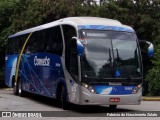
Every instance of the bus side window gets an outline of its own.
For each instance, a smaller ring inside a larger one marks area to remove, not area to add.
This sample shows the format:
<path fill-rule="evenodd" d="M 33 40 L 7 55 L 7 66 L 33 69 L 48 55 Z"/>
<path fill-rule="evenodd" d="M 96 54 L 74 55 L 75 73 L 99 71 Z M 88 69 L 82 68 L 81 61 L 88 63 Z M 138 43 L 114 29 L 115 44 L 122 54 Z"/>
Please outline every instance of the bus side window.
<path fill-rule="evenodd" d="M 7 43 L 7 54 L 19 54 L 21 51 L 25 41 L 26 37 L 26 35 L 22 35 L 22 36 L 11 38 L 10 37 Z"/>
<path fill-rule="evenodd" d="M 62 28 L 63 26 L 63 31 L 65 43 L 65 61 L 66 69 L 71 73 L 69 74 L 74 74 L 74 76 L 78 76 L 78 64 L 77 55 L 75 55 L 75 46 L 74 42 L 71 42 L 71 40 L 74 35 L 74 37 L 78 36 L 76 34 L 76 29 L 73 27 L 69 25 L 63 25 Z"/>
<path fill-rule="evenodd" d="M 45 31 L 45 37 L 44 41 L 45 40 L 44 42 L 46 46 L 46 52 L 59 55 L 62 56 L 63 47 L 62 36 L 60 26 L 55 26 L 57 27 L 50 28 L 46 30 Z"/>
<path fill-rule="evenodd" d="M 14 54 L 15 45 L 13 40 L 15 40 L 13 38 L 9 38 L 7 42 L 7 54 Z"/>
<path fill-rule="evenodd" d="M 46 41 L 45 36 L 45 30 L 40 30 L 42 31 L 37 31 L 37 34 L 36 34 L 34 39 L 37 41 L 36 44 L 37 42 L 36 47 L 36 52 L 46 52 L 45 49 L 45 39 Z"/>
<path fill-rule="evenodd" d="M 76 41 L 71 41 L 71 47 L 70 60 L 70 72 L 74 75 L 76 76 L 74 77 L 78 77 L 78 68 L 77 64 L 78 66 L 77 52 L 76 45 Z"/>
<path fill-rule="evenodd" d="M 37 43 L 38 41 L 37 36 L 38 32 L 34 32 L 36 33 L 33 33 L 28 41 L 28 44 L 27 42 L 25 49 L 26 47 L 25 52 L 28 53 L 33 53 L 37 52 L 37 46 L 38 48 Z"/>

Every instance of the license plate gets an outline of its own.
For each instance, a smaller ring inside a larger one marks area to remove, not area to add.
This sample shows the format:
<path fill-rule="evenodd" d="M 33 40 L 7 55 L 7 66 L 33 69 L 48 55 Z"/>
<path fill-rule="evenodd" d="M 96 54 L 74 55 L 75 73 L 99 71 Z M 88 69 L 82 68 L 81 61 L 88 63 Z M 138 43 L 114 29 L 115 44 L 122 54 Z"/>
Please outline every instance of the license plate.
<path fill-rule="evenodd" d="M 120 98 L 110 98 L 109 101 L 112 102 L 120 102 Z"/>

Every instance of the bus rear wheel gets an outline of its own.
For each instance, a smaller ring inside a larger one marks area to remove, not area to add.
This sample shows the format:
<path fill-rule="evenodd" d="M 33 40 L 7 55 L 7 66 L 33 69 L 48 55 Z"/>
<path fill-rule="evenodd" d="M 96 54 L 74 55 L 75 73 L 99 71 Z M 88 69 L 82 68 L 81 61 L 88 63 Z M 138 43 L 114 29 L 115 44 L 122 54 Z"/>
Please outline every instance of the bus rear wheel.
<path fill-rule="evenodd" d="M 22 91 L 22 82 L 20 78 L 18 81 L 18 92 L 19 96 L 23 96 Z"/>
<path fill-rule="evenodd" d="M 64 86 L 62 86 L 61 93 L 61 104 L 63 109 L 65 110 L 69 109 L 69 104 L 67 98 L 67 91 Z"/>
<path fill-rule="evenodd" d="M 18 93 L 20 97 L 24 97 L 26 93 L 25 92 L 22 88 L 23 83 L 21 77 L 18 81 Z"/>
<path fill-rule="evenodd" d="M 18 95 L 22 97 L 24 96 L 24 91 L 22 89 L 22 80 L 23 79 L 19 78 L 16 85 L 15 86 L 16 95 Z"/>
<path fill-rule="evenodd" d="M 13 93 L 16 95 L 18 95 L 18 86 L 16 81 L 15 83 L 15 78 L 13 78 L 12 87 L 13 85 Z"/>

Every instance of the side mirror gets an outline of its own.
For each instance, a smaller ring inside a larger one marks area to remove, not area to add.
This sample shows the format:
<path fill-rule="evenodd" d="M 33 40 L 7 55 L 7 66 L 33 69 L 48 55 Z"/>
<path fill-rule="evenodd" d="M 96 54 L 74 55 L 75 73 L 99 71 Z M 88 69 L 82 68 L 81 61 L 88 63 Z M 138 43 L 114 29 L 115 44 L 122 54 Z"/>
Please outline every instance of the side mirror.
<path fill-rule="evenodd" d="M 77 54 L 80 56 L 84 55 L 84 47 L 82 43 L 81 44 L 80 39 L 79 41 L 77 37 L 72 37 L 72 41 L 76 41 L 76 45 L 77 49 L 76 47 L 77 51 Z"/>
<path fill-rule="evenodd" d="M 142 40 L 140 40 L 139 43 L 141 50 L 142 56 L 146 58 L 146 57 L 151 58 L 154 56 L 154 47 L 152 43 L 148 41 Z"/>
<path fill-rule="evenodd" d="M 148 52 L 148 57 L 153 57 L 154 55 L 154 47 L 152 43 L 147 41 L 148 45 L 149 43 Z"/>

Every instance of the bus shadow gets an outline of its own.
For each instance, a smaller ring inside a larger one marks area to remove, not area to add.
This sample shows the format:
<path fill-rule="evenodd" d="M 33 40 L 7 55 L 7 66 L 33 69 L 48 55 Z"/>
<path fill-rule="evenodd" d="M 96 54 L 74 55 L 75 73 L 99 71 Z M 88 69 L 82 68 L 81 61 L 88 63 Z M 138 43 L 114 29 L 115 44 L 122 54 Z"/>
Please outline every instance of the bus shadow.
<path fill-rule="evenodd" d="M 122 109 L 120 108 L 114 109 L 110 109 L 109 106 L 105 106 L 93 105 L 80 105 L 70 104 L 69 107 L 70 105 L 69 110 L 70 110 L 74 112 L 85 113 L 99 113 L 114 112 L 130 112 L 135 110 Z M 40 103 L 45 104 L 49 106 L 53 106 L 54 107 L 63 109 L 61 107 L 61 104 L 56 100 L 55 99 L 42 96 L 34 94 L 34 95 L 30 93 L 26 93 L 25 96 L 28 98 Z"/>
<path fill-rule="evenodd" d="M 86 114 L 90 114 L 94 113 L 96 117 L 96 114 L 112 113 L 115 112 L 113 113 L 128 112 L 132 112 L 135 110 L 123 109 L 117 107 L 116 109 L 110 109 L 109 106 L 105 106 L 93 105 L 80 105 L 70 104 L 69 111 L 72 113 L 79 114 L 83 113 Z M 51 106 L 62 109 L 63 112 L 63 109 L 61 107 L 61 106 L 60 102 L 52 98 L 50 98 L 34 94 L 29 93 L 25 93 L 25 97 L 26 97 L 34 101 L 38 102 L 42 104 L 44 104 L 48 106 Z"/>
<path fill-rule="evenodd" d="M 60 102 L 55 99 L 43 96 L 31 93 L 25 92 L 24 96 L 23 97 L 31 100 L 37 102 L 41 104 L 44 104 L 48 106 L 52 106 L 57 108 L 61 108 Z"/>

